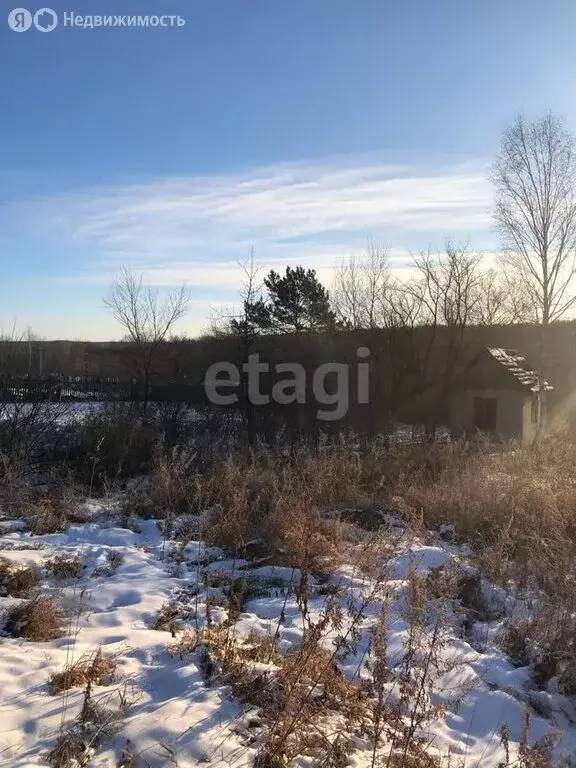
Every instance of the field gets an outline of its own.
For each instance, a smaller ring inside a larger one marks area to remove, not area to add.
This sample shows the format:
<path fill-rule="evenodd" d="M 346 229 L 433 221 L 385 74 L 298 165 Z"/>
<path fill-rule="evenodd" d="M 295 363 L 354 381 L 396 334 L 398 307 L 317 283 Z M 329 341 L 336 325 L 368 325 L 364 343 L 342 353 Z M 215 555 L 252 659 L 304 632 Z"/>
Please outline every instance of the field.
<path fill-rule="evenodd" d="M 251 452 L 231 448 L 225 439 L 169 447 L 148 424 L 132 423 L 130 456 L 122 451 L 119 435 L 128 433 L 118 413 L 101 412 L 73 425 L 82 432 L 82 455 L 71 452 L 62 466 L 38 487 L 22 482 L 5 454 L 0 545 L 0 606 L 2 613 L 0 652 L 0 764 L 14 766 L 230 766 L 468 766 L 569 766 L 576 751 L 576 687 L 574 565 L 574 482 L 569 471 L 576 450 L 567 431 L 534 450 L 458 444 L 363 444 L 351 439 L 293 451 L 289 458 L 263 446 Z M 117 458 L 105 449 L 109 439 L 124 461 L 116 476 Z"/>

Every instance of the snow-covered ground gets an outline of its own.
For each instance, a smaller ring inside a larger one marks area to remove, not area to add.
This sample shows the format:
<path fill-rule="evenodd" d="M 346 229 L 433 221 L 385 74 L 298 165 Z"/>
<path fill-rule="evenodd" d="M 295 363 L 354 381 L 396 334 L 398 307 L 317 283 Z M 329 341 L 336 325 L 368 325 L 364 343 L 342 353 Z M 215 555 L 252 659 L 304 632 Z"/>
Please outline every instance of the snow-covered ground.
<path fill-rule="evenodd" d="M 179 657 L 168 652 L 174 641 L 169 627 L 161 631 L 153 628 L 163 607 L 172 602 L 179 610 L 178 629 L 205 627 L 207 597 L 212 597 L 211 619 L 215 624 L 226 619 L 225 601 L 213 598 L 225 594 L 234 580 L 243 576 L 252 588 L 232 629 L 238 639 L 257 633 L 277 638 L 281 654 L 299 646 L 305 624 L 295 590 L 301 574 L 290 568 L 231 559 L 220 549 L 206 547 L 195 538 L 186 545 L 181 559 L 175 561 L 176 542 L 165 542 L 156 520 L 135 520 L 131 530 L 119 526 L 120 515 L 100 502 L 86 503 L 87 523 L 72 525 L 66 532 L 32 537 L 17 525 L 8 523 L 0 540 L 0 556 L 22 565 L 34 564 L 42 571 L 41 594 L 57 594 L 66 616 L 62 638 L 48 642 L 34 642 L 3 636 L 0 641 L 0 764 L 20 768 L 41 767 L 61 728 L 77 716 L 82 706 L 82 688 L 51 695 L 47 683 L 51 674 L 99 647 L 117 661 L 113 681 L 93 688 L 93 697 L 112 700 L 119 690 L 126 691 L 128 706 L 116 733 L 98 749 L 89 762 L 94 766 L 198 766 L 201 762 L 215 766 L 250 766 L 266 734 L 256 708 L 233 697 L 230 687 L 217 674 L 207 683 L 199 650 Z M 576 756 L 576 708 L 574 700 L 534 688 L 528 667 L 515 667 L 493 641 L 502 619 L 476 624 L 469 633 L 463 631 L 465 616 L 457 600 L 451 600 L 432 703 L 449 705 L 444 716 L 422 726 L 421 735 L 430 752 L 454 766 L 497 766 L 506 760 L 499 732 L 504 723 L 509 727 L 511 764 L 522 735 L 526 708 L 531 712 L 530 743 L 553 731 L 563 733 L 553 758 Z M 400 662 L 407 639 L 406 599 L 411 569 L 425 576 L 443 566 L 465 567 L 466 552 L 431 534 L 425 540 L 412 537 L 391 519 L 390 540 L 395 543 L 386 566 L 386 578 L 366 606 L 354 646 L 340 662 L 341 669 L 351 680 L 368 674 L 370 638 L 380 615 L 379 595 L 394 595 L 386 618 L 390 666 Z M 311 579 L 308 607 L 311 622 L 322 614 L 328 594 L 340 601 L 345 617 L 352 600 L 361 603 L 375 588 L 362 563 L 352 560 L 333 570 L 326 583 Z M 43 563 L 55 554 L 80 554 L 84 568 L 80 578 L 62 581 L 43 571 Z M 349 765 L 371 766 L 373 752 L 367 739 L 357 734 Z M 497 590 L 486 587 L 487 599 L 503 601 Z M 13 597 L 2 597 L 0 607 L 7 608 L 19 601 Z M 350 535 L 360 541 L 368 535 L 359 528 Z M 335 633 L 323 639 L 329 648 Z M 117 568 L 106 570 L 112 558 Z M 131 754 L 132 762 L 120 758 Z"/>
<path fill-rule="evenodd" d="M 64 427 L 83 422 L 89 417 L 97 414 L 104 410 L 106 403 L 100 402 L 76 402 L 68 401 L 46 402 L 34 405 L 24 402 L 0 402 L 0 425 L 4 422 L 15 422 L 20 424 L 31 416 L 32 410 L 36 408 L 36 416 L 32 418 L 38 426 Z"/>

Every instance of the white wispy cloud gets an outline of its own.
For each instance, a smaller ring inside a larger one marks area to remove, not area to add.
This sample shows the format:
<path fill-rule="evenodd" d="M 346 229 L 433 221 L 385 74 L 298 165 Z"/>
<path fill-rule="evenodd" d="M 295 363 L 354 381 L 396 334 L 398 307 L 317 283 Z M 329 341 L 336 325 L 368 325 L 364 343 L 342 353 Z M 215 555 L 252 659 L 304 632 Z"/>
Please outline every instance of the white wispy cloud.
<path fill-rule="evenodd" d="M 71 279 L 90 282 L 108 282 L 121 263 L 129 263 L 145 272 L 150 281 L 163 286 L 184 280 L 197 286 L 230 288 L 238 286 L 237 260 L 254 245 L 258 259 L 270 266 L 299 262 L 312 266 L 328 274 L 339 257 L 361 247 L 369 236 L 397 245 L 396 257 L 406 255 L 406 237 L 421 233 L 423 248 L 432 240 L 439 244 L 448 235 L 465 238 L 472 232 L 490 230 L 490 193 L 482 164 L 465 164 L 429 169 L 387 164 L 372 158 L 331 158 L 322 162 L 282 164 L 226 175 L 167 178 L 88 190 L 80 194 L 62 196 L 45 203 L 41 214 L 64 239 L 96 255 L 89 265 L 85 263 Z"/>
<path fill-rule="evenodd" d="M 185 282 L 194 289 L 192 305 L 183 327 L 194 333 L 206 327 L 210 315 L 219 308 L 235 306 L 243 273 L 237 263 L 254 247 L 257 261 L 266 269 L 298 264 L 316 269 L 320 280 L 330 288 L 336 264 L 345 256 L 363 251 L 369 238 L 390 244 L 393 265 L 407 267 L 411 250 L 442 246 L 446 236 L 470 241 L 473 247 L 493 248 L 490 220 L 491 196 L 484 163 L 417 165 L 392 165 L 375 156 L 345 156 L 318 161 L 276 164 L 227 174 L 148 179 L 87 187 L 44 198 L 39 191 L 33 196 L 0 200 L 0 229 L 6 246 L 30 238 L 29 248 L 54 263 L 54 277 L 47 292 L 42 292 L 42 310 L 32 297 L 26 306 L 10 304 L 0 315 L 0 327 L 33 325 L 43 336 L 105 338 L 120 333 L 104 309 L 101 299 L 123 263 L 143 272 L 146 283 L 165 287 Z M 72 295 L 75 308 L 68 307 Z"/>

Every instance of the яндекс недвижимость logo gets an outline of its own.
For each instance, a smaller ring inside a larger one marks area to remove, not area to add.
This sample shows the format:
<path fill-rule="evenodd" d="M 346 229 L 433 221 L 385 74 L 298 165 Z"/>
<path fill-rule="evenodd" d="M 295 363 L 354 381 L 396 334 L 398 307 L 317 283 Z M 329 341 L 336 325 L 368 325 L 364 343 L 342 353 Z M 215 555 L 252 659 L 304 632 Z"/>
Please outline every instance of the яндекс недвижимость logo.
<path fill-rule="evenodd" d="M 49 8 L 42 8 L 38 10 L 33 14 L 28 10 L 24 8 L 17 8 L 10 11 L 8 18 L 9 27 L 16 32 L 23 32 L 28 31 L 33 25 L 38 31 L 45 32 L 49 32 L 54 30 L 58 24 L 58 17 L 55 11 Z"/>
<path fill-rule="evenodd" d="M 145 29 L 154 28 L 185 28 L 186 20 L 178 14 L 79 14 L 72 11 L 63 11 L 59 16 L 52 8 L 42 8 L 33 13 L 29 10 L 24 8 L 15 8 L 8 13 L 8 24 L 11 30 L 18 32 L 25 32 L 33 27 L 39 32 L 51 32 L 58 26 L 63 29 L 67 28 L 84 30 L 88 29 L 97 30 L 112 28 L 141 28 Z"/>

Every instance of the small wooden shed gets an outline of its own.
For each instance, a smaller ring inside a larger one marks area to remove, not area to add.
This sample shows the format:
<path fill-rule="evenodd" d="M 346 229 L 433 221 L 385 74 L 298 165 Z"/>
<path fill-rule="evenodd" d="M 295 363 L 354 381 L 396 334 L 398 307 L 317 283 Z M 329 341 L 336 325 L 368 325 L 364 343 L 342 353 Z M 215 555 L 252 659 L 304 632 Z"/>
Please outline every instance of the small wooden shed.
<path fill-rule="evenodd" d="M 454 435 L 473 437 L 479 434 L 485 434 L 504 439 L 520 439 L 525 442 L 532 441 L 537 431 L 540 419 L 540 390 L 552 390 L 551 385 L 540 376 L 529 364 L 525 356 L 516 350 L 491 347 L 485 347 L 457 378 L 450 407 L 451 430 Z"/>

